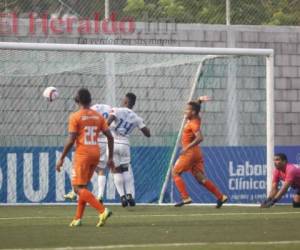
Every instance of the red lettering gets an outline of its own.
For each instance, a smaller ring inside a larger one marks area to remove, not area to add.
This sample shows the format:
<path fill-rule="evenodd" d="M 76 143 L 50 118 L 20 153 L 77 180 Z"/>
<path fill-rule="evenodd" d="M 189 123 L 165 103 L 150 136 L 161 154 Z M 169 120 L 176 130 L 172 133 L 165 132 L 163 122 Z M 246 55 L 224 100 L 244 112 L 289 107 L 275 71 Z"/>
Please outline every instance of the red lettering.
<path fill-rule="evenodd" d="M 36 13 L 32 12 L 29 14 L 29 33 L 31 34 L 35 34 L 35 21 Z"/>
<path fill-rule="evenodd" d="M 100 16 L 100 12 L 95 12 L 94 17 L 94 31 L 95 33 L 99 33 L 100 29 L 99 31 L 99 24 Z"/>
<path fill-rule="evenodd" d="M 46 11 L 42 16 L 42 30 L 44 34 L 48 34 L 48 14 Z"/>
<path fill-rule="evenodd" d="M 67 33 L 72 33 L 73 31 L 73 23 L 76 23 L 78 20 L 79 19 L 75 16 L 69 16 L 71 17 L 67 17 L 66 20 L 67 26 L 66 24 L 66 29 Z"/>
<path fill-rule="evenodd" d="M 12 30 L 14 34 L 17 34 L 18 32 L 18 18 L 16 13 L 12 13 Z"/>
<path fill-rule="evenodd" d="M 118 29 L 117 31 L 116 13 L 114 12 L 112 12 L 109 18 L 110 19 L 105 19 L 102 23 L 102 27 L 103 33 L 117 33 Z M 111 24 L 111 30 L 109 30 L 109 24 Z"/>
<path fill-rule="evenodd" d="M 63 28 L 64 24 L 64 20 L 63 20 L 60 18 L 51 18 L 50 23 L 50 28 L 51 32 L 53 32 L 55 34 L 59 34 L 64 32 Z"/>
<path fill-rule="evenodd" d="M 83 20 L 79 20 L 78 29 L 78 33 L 83 34 L 87 34 L 91 33 L 91 25 L 89 20 L 87 19 Z"/>
<path fill-rule="evenodd" d="M 136 28 L 135 23 L 135 19 L 132 17 L 123 17 L 119 23 L 119 27 L 120 33 L 134 33 Z M 126 30 L 126 24 L 128 24 L 128 30 Z"/>

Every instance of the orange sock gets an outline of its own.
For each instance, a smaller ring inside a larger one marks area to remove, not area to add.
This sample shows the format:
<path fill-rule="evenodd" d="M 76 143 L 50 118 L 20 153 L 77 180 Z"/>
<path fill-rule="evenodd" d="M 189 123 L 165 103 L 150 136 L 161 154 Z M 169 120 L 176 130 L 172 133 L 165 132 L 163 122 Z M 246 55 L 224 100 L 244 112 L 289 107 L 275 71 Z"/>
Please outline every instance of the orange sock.
<path fill-rule="evenodd" d="M 189 197 L 189 195 L 186 189 L 186 187 L 184 181 L 181 176 L 177 175 L 173 176 L 174 182 L 177 188 L 180 193 L 182 198 L 184 199 L 188 197 Z"/>
<path fill-rule="evenodd" d="M 213 183 L 213 182 L 207 179 L 203 184 L 206 189 L 207 189 L 212 193 L 213 193 L 218 200 L 222 198 L 222 194 L 218 189 Z"/>
<path fill-rule="evenodd" d="M 105 209 L 105 208 L 94 196 L 90 191 L 84 188 L 78 191 L 78 194 L 80 198 L 81 199 L 85 202 L 88 203 L 100 213 L 103 213 Z"/>
<path fill-rule="evenodd" d="M 86 202 L 79 196 L 78 202 L 77 205 L 76 214 L 75 219 L 81 219 L 83 215 L 86 205 Z"/>

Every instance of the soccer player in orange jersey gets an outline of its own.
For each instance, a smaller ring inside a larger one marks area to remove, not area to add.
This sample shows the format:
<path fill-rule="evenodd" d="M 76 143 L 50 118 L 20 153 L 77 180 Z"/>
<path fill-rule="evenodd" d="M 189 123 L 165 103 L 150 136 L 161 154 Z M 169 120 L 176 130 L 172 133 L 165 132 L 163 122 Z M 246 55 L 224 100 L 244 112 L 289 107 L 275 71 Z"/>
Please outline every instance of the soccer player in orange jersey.
<path fill-rule="evenodd" d="M 99 161 L 100 151 L 98 144 L 98 138 L 100 131 L 107 137 L 109 154 L 107 164 L 110 168 L 114 168 L 113 155 L 113 145 L 114 141 L 105 119 L 97 112 L 91 109 L 90 110 L 91 98 L 91 93 L 86 89 L 82 87 L 77 93 L 75 100 L 79 107 L 78 111 L 70 115 L 68 128 L 69 136 L 66 142 L 61 156 L 56 165 L 56 169 L 59 173 L 64 161 L 65 157 L 75 143 L 76 144 L 75 155 L 73 160 L 72 179 L 72 187 L 79 197 L 78 200 L 76 215 L 70 225 L 72 227 L 81 225 L 81 221 L 86 204 L 88 203 L 99 212 L 99 220 L 96 226 L 99 227 L 103 226 L 108 217 L 112 214 L 110 210 L 104 207 L 94 196 L 88 189 L 87 186 Z"/>
<path fill-rule="evenodd" d="M 201 103 L 210 99 L 206 96 L 200 96 L 197 101 L 190 101 L 187 105 L 185 110 L 186 122 L 184 127 L 181 141 L 182 145 L 182 149 L 178 158 L 172 171 L 173 179 L 176 186 L 181 195 L 182 201 L 174 205 L 177 207 L 182 206 L 186 204 L 190 204 L 192 201 L 188 193 L 183 179 L 181 176 L 182 172 L 190 171 L 196 179 L 198 183 L 202 185 L 212 193 L 216 197 L 217 201 L 216 208 L 220 208 L 228 199 L 228 197 L 220 192 L 213 182 L 206 178 L 204 172 L 204 161 L 202 153 L 199 145 L 203 140 L 203 136 L 200 129 L 201 123 L 201 119 L 199 115 L 201 108 Z"/>

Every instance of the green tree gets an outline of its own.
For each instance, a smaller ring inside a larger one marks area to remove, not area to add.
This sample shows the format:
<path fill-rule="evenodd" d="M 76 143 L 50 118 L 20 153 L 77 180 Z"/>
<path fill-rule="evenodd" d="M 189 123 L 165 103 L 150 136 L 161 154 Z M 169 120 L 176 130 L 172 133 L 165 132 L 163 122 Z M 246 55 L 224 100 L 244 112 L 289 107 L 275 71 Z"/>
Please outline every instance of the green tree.
<path fill-rule="evenodd" d="M 242 1 L 231 1 L 231 24 L 236 24 L 257 25 L 267 23 L 270 17 L 270 15 L 269 10 L 270 6 L 267 2 L 269 1 L 259 0 L 244 0 Z"/>
<path fill-rule="evenodd" d="M 149 17 L 153 18 L 170 17 L 176 20 L 176 22 L 191 23 L 225 24 L 226 10 L 225 0 L 147 0 L 127 0 L 124 10 L 127 14 L 133 16 L 138 20 L 142 20 L 143 14 L 141 13 L 147 13 Z M 234 24 L 260 25 L 264 24 L 277 25 L 300 25 L 300 0 L 231 0 L 231 23 Z"/>
<path fill-rule="evenodd" d="M 135 17 L 136 20 L 143 20 L 146 18 L 157 18 L 162 17 L 161 9 L 157 2 L 160 0 L 151 0 L 146 2 L 143 0 L 128 0 L 126 5 L 124 9 L 125 14 L 129 16 Z"/>
<path fill-rule="evenodd" d="M 138 20 L 142 17 L 141 13 L 147 13 L 147 16 L 153 18 L 171 18 L 176 20 L 176 22 L 193 23 L 197 22 L 210 23 L 225 23 L 225 4 L 223 0 L 206 0 L 202 1 L 196 0 L 152 0 L 148 1 L 144 0 L 128 0 L 126 6 L 124 10 L 127 14 L 133 16 Z"/>
<path fill-rule="evenodd" d="M 268 1 L 270 9 L 272 9 L 272 11 L 270 14 L 271 16 L 268 22 L 268 24 L 275 25 L 300 25 L 300 1 L 298 0 L 292 0 L 294 1 L 286 0 L 276 0 L 270 1 L 271 0 Z"/>

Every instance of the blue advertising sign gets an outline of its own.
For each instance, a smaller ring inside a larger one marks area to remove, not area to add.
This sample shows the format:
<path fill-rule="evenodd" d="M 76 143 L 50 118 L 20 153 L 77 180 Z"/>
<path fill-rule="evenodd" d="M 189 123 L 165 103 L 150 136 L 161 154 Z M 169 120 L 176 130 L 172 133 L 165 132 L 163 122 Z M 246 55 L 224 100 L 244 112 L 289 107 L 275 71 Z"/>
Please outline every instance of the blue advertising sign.
<path fill-rule="evenodd" d="M 64 202 L 63 195 L 71 190 L 71 180 L 70 182 L 72 164 L 71 160 L 72 154 L 67 155 L 61 174 L 55 171 L 55 164 L 62 151 L 62 147 L 0 147 L 0 203 L 47 203 Z M 230 197 L 230 203 L 260 203 L 266 196 L 266 147 L 204 147 L 205 169 L 207 177 L 214 182 L 219 189 Z M 170 147 L 131 147 L 132 167 L 135 178 L 136 200 L 140 203 L 154 203 L 158 201 L 172 151 Z M 215 203 L 215 197 L 195 181 L 192 175 L 188 173 L 184 175 L 190 195 L 195 203 Z M 105 202 L 119 202 L 119 197 L 114 186 L 112 174 L 108 173 L 105 197 Z M 299 163 L 300 157 L 300 150 L 299 146 L 286 147 L 276 147 L 275 151 L 286 153 L 291 163 Z M 179 201 L 180 197 L 170 177 L 168 189 L 164 199 L 165 202 Z M 89 187 L 97 196 L 97 176 L 95 174 Z M 289 192 L 280 202 L 290 203 L 293 192 Z"/>

